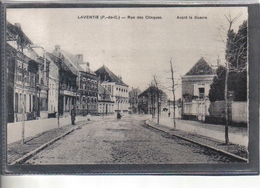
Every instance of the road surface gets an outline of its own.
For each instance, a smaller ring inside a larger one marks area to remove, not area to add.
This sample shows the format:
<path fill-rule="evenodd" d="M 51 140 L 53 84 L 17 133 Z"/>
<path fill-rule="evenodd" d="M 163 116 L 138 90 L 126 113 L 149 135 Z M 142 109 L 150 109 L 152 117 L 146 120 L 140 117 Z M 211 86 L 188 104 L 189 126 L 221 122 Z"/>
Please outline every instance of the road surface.
<path fill-rule="evenodd" d="M 226 163 L 235 162 L 233 159 L 213 151 L 194 144 L 155 130 L 146 126 L 143 120 L 134 116 L 124 116 L 121 120 L 117 120 L 114 116 L 99 118 L 99 120 L 94 120 L 92 123 L 84 125 L 80 128 L 46 148 L 25 162 L 31 164 L 114 164 L 170 164 L 203 163 Z"/>

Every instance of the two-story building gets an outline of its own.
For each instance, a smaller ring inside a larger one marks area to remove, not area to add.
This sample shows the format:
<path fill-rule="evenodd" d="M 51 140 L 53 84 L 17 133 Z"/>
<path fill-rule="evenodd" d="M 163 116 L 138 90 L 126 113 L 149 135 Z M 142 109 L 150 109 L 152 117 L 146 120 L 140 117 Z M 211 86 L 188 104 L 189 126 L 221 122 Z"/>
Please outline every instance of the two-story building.
<path fill-rule="evenodd" d="M 89 67 L 89 63 L 83 61 L 83 55 L 81 54 L 74 55 L 70 53 L 60 49 L 60 45 L 56 45 L 53 54 L 54 55 L 62 59 L 65 64 L 70 70 L 73 74 L 73 76 L 66 75 L 65 82 L 62 86 L 62 89 L 67 92 L 63 92 L 64 96 L 64 111 L 69 112 L 74 106 L 76 109 L 76 113 L 79 114 L 85 115 L 89 113 L 92 114 L 97 114 L 98 88 L 98 80 L 96 75 Z"/>
<path fill-rule="evenodd" d="M 215 72 L 213 68 L 206 62 L 204 58 L 201 58 L 185 75 L 181 77 L 182 83 L 182 94 L 184 101 L 191 101 L 194 99 L 202 99 L 208 96 L 210 88 L 210 86 L 213 81 L 214 75 L 215 77 Z"/>
<path fill-rule="evenodd" d="M 167 94 L 161 90 L 157 87 L 153 85 L 152 85 L 138 95 L 138 109 L 139 113 L 144 114 L 154 114 L 158 112 L 158 107 L 159 109 L 160 114 L 162 110 L 165 107 L 167 107 Z"/>
<path fill-rule="evenodd" d="M 182 95 L 183 101 L 182 114 L 182 118 L 184 119 L 199 120 L 205 121 L 205 116 L 209 115 L 209 111 L 208 110 L 210 103 L 209 99 L 208 101 L 209 90 L 215 76 L 215 70 L 206 62 L 204 58 L 201 58 L 185 75 L 181 77 L 182 83 Z"/>
<path fill-rule="evenodd" d="M 12 24 L 7 21 L 6 28 L 6 58 L 7 66 L 8 86 L 7 90 L 8 94 L 8 122 L 14 122 L 26 120 L 30 120 L 38 118 L 47 118 L 48 112 L 48 86 L 49 62 L 44 55 L 40 56 L 34 51 L 32 47 L 33 43 L 25 34 L 22 30 L 20 23 Z"/>
<path fill-rule="evenodd" d="M 95 72 L 98 77 L 100 81 L 102 86 L 111 93 L 112 100 L 114 101 L 114 107 L 113 111 L 116 112 L 120 112 L 127 113 L 129 108 L 129 86 L 122 81 L 122 78 L 117 76 L 104 65 L 97 70 Z"/>

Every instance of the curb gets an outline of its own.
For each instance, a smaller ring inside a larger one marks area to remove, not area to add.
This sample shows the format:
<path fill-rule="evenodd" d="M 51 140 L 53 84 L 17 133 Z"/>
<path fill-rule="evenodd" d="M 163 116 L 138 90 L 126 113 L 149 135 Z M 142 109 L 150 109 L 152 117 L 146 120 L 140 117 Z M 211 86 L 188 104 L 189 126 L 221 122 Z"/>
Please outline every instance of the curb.
<path fill-rule="evenodd" d="M 174 136 L 182 139 L 199 145 L 203 147 L 209 148 L 210 149 L 221 153 L 225 155 L 227 155 L 240 160 L 244 162 L 248 162 L 248 159 L 244 158 L 234 154 L 221 149 L 216 148 L 212 146 L 206 145 L 208 144 L 203 144 L 199 142 L 184 137 L 176 134 L 171 134 L 166 131 L 163 130 L 155 127 L 147 122 L 146 120 L 145 123 L 145 124 L 156 130 L 163 132 L 172 136 Z"/>
<path fill-rule="evenodd" d="M 74 128 L 73 128 L 67 132 L 57 137 L 42 145 L 34 150 L 30 152 L 18 159 L 11 163 L 10 165 L 20 164 L 32 157 L 32 156 L 36 154 L 47 147 L 60 139 L 64 137 L 72 132 L 77 129 L 80 129 L 82 125 L 80 125 L 78 126 Z"/>

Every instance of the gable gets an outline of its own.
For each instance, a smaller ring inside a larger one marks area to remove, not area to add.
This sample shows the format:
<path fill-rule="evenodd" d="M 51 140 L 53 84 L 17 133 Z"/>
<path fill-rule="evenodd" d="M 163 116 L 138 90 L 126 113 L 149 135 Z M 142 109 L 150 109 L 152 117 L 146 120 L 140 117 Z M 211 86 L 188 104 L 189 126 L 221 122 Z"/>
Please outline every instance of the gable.
<path fill-rule="evenodd" d="M 210 75 L 214 74 L 214 72 L 212 68 L 204 59 L 205 58 L 201 58 L 186 74 L 187 75 Z"/>
<path fill-rule="evenodd" d="M 115 82 L 116 84 L 128 87 L 128 85 L 127 85 L 119 78 L 111 71 L 104 65 L 97 70 L 95 72 L 101 80 L 102 82 L 104 81 Z"/>

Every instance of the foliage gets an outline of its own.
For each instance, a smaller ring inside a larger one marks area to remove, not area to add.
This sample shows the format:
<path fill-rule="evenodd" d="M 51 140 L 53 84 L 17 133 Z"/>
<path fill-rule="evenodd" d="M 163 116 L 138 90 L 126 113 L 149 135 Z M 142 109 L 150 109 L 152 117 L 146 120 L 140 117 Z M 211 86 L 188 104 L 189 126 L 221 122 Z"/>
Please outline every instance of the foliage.
<path fill-rule="evenodd" d="M 230 71 L 228 77 L 228 91 L 234 91 L 234 101 L 247 101 L 247 21 L 244 21 L 239 27 L 239 28 L 236 34 L 232 29 L 227 33 L 226 54 L 226 59 L 228 63 Z M 225 87 L 226 71 L 226 67 L 222 66 L 219 66 L 216 72 L 217 75 L 214 78 L 213 82 L 210 87 L 209 96 L 210 101 L 212 102 L 216 101 L 225 100 Z"/>
<path fill-rule="evenodd" d="M 239 27 L 238 31 L 236 34 L 233 29 L 229 31 L 227 36 L 226 53 L 226 60 L 229 62 L 231 70 L 233 68 L 238 69 L 242 69 L 246 66 L 247 60 L 247 21 L 244 21 Z"/>
<path fill-rule="evenodd" d="M 235 71 L 229 72 L 228 87 L 228 91 L 234 91 L 234 101 L 246 101 L 247 99 L 247 73 L 246 69 L 244 69 L 240 71 Z M 213 82 L 210 87 L 209 95 L 209 99 L 211 102 L 224 100 L 225 84 L 226 68 L 223 66 L 219 66 L 217 70 L 217 74 L 214 78 Z"/>
<path fill-rule="evenodd" d="M 217 101 L 224 100 L 224 92 L 225 84 L 226 68 L 223 66 L 219 66 L 215 73 L 218 74 L 214 77 L 213 82 L 210 87 L 209 96 L 209 100 L 212 102 Z"/>

